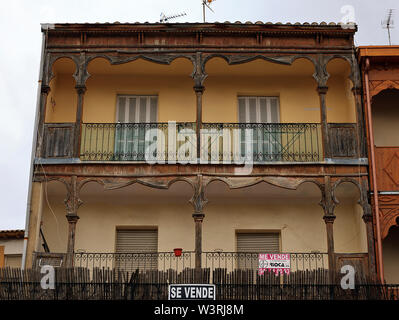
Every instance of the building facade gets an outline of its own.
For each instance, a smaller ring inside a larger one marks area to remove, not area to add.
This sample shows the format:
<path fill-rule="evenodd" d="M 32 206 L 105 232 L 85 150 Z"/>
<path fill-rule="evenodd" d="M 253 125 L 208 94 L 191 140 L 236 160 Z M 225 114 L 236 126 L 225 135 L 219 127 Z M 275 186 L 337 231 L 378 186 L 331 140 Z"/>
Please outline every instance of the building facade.
<path fill-rule="evenodd" d="M 364 100 L 365 112 L 367 116 L 367 132 L 370 163 L 370 175 L 372 200 L 374 212 L 378 212 L 375 221 L 376 247 L 378 254 L 378 271 L 381 277 L 388 283 L 397 283 L 399 279 L 398 269 L 399 257 L 398 245 L 399 237 L 398 227 L 399 209 L 399 177 L 398 173 L 399 159 L 399 132 L 397 125 L 399 118 L 398 100 L 399 96 L 399 46 L 370 46 L 358 48 L 358 54 L 363 73 Z"/>
<path fill-rule="evenodd" d="M 24 230 L 0 230 L 0 268 L 6 267 L 19 268 L 21 267 L 22 261 L 23 246 Z"/>
<path fill-rule="evenodd" d="M 291 253 L 291 272 L 324 270 L 330 282 L 335 282 L 342 265 L 351 264 L 361 277 L 372 279 L 376 275 L 372 212 L 368 197 L 369 182 L 361 86 L 361 76 L 353 41 L 355 28 L 333 24 L 296 24 L 226 23 L 208 24 L 193 23 L 177 24 L 60 24 L 43 26 L 44 45 L 35 155 L 32 183 L 25 267 L 43 264 L 46 259 L 55 259 L 58 266 L 118 267 L 127 269 L 208 268 L 222 267 L 229 271 L 257 267 L 258 253 Z M 182 255 L 172 253 L 182 248 Z"/>

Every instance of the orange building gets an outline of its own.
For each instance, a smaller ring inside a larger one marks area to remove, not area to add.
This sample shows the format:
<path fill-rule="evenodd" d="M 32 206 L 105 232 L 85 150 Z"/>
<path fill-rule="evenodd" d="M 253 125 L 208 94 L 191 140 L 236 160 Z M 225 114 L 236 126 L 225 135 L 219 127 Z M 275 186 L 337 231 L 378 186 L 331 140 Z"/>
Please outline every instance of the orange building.
<path fill-rule="evenodd" d="M 399 227 L 399 170 L 399 46 L 367 46 L 358 48 L 359 59 L 363 73 L 364 103 L 367 127 L 367 139 L 369 152 L 371 201 L 374 209 L 375 232 L 376 238 L 377 266 L 380 278 L 388 283 L 399 283 Z"/>

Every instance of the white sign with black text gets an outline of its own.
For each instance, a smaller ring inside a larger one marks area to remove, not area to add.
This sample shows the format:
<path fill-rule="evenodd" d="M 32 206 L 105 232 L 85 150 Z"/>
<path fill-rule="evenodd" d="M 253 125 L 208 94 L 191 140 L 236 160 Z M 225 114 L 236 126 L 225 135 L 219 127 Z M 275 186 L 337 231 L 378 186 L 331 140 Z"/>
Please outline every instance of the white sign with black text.
<path fill-rule="evenodd" d="M 214 284 L 170 284 L 168 292 L 168 300 L 216 300 L 216 292 Z"/>

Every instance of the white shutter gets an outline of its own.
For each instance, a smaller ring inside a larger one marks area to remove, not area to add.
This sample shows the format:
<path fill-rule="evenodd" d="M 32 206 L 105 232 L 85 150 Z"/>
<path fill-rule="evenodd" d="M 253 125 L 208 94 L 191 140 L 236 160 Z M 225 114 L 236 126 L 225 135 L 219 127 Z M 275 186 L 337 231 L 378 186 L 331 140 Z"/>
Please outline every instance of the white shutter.
<path fill-rule="evenodd" d="M 117 230 L 116 237 L 116 252 L 115 263 L 117 269 L 130 272 L 135 272 L 138 268 L 140 271 L 153 270 L 157 268 L 158 260 L 157 256 L 158 246 L 158 234 L 157 230 L 143 230 Z"/>

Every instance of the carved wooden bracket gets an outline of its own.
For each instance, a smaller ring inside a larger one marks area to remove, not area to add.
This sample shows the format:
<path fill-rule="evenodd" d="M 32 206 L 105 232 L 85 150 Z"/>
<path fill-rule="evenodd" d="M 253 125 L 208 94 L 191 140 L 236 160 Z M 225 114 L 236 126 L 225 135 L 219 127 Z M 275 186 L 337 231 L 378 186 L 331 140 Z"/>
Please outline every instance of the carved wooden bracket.
<path fill-rule="evenodd" d="M 370 96 L 373 97 L 377 95 L 382 91 L 388 89 L 398 89 L 399 91 L 399 80 L 371 80 L 373 81 L 369 81 L 370 87 Z"/>
<path fill-rule="evenodd" d="M 379 212 L 380 218 L 381 238 L 384 239 L 388 236 L 390 228 L 395 226 L 399 228 L 399 195 L 379 195 Z"/>
<path fill-rule="evenodd" d="M 83 203 L 79 196 L 79 184 L 76 176 L 72 176 L 69 183 L 65 186 L 67 186 L 67 197 L 64 201 L 65 204 L 67 209 L 67 216 L 77 216 L 77 213 L 79 208 Z"/>
<path fill-rule="evenodd" d="M 194 208 L 194 213 L 193 215 L 194 219 L 201 219 L 201 222 L 202 221 L 204 214 L 203 215 L 203 210 L 208 201 L 205 196 L 205 185 L 203 181 L 203 176 L 198 174 L 196 183 L 194 185 L 194 193 L 192 197 L 189 201 L 193 206 Z"/>

